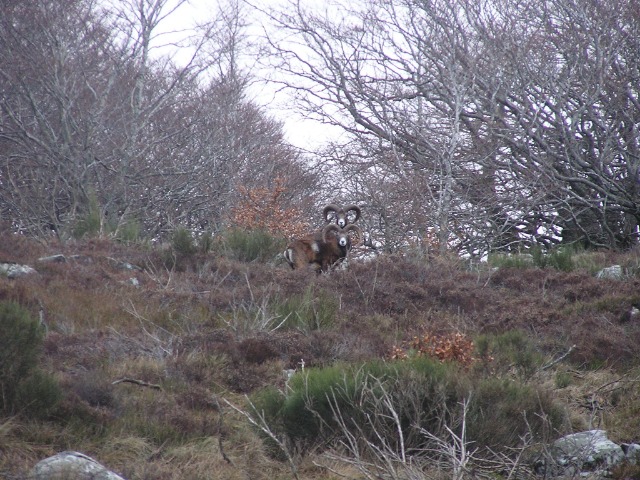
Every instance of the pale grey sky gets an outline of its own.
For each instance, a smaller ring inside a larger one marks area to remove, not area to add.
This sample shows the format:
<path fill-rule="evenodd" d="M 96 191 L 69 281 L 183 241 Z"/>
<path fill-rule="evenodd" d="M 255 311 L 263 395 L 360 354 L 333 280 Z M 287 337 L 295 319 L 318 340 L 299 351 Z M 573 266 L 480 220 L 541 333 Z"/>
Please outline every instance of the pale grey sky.
<path fill-rule="evenodd" d="M 292 102 L 285 92 L 279 91 L 272 85 L 261 82 L 251 87 L 250 95 L 257 103 L 265 107 L 268 114 L 283 122 L 286 137 L 293 145 L 302 149 L 313 149 L 325 143 L 330 139 L 337 137 L 341 133 L 335 128 L 324 125 L 319 122 L 305 119 L 296 112 Z M 190 0 L 172 14 L 165 22 L 163 31 L 173 30 L 178 31 L 185 30 L 181 34 L 175 33 L 176 40 L 182 36 L 186 35 L 186 31 L 199 23 L 213 17 L 218 3 L 211 0 Z M 255 27 L 250 27 L 249 35 L 255 31 L 256 36 L 263 30 L 259 24 L 260 20 L 256 11 L 256 18 L 249 18 L 249 23 L 254 23 Z M 262 4 L 266 7 L 286 2 L 286 0 L 252 0 L 252 4 L 258 5 Z M 189 59 L 188 49 L 172 52 L 176 61 L 180 62 L 180 58 Z M 254 73 L 259 79 L 261 75 L 258 70 Z M 165 49 L 158 49 L 159 52 L 166 53 Z M 247 5 L 246 10 L 252 11 Z"/>

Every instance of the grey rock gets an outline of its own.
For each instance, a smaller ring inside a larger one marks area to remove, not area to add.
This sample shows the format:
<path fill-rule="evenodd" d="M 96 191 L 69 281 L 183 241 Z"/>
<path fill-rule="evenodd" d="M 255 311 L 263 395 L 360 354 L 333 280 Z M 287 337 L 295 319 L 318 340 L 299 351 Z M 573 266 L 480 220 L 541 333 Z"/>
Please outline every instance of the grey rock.
<path fill-rule="evenodd" d="M 603 269 L 596 274 L 596 277 L 600 279 L 615 279 L 619 280 L 623 278 L 623 268 L 619 265 L 612 265 L 614 266 L 607 267 Z"/>
<path fill-rule="evenodd" d="M 624 444 L 620 444 L 625 454 L 626 460 L 632 465 L 640 465 L 640 445 L 634 443 L 630 444 Z"/>
<path fill-rule="evenodd" d="M 35 465 L 30 474 L 29 479 L 39 480 L 124 480 L 124 478 L 112 472 L 91 457 L 75 451 L 65 451 L 40 461 Z"/>
<path fill-rule="evenodd" d="M 0 263 L 0 275 L 6 275 L 9 279 L 14 279 L 21 276 L 37 273 L 36 270 L 29 266 L 25 265 L 19 265 L 15 263 Z"/>
<path fill-rule="evenodd" d="M 142 271 L 142 268 L 127 262 L 118 260 L 110 257 L 106 257 L 111 263 L 114 267 L 124 270 L 137 271 Z"/>
<path fill-rule="evenodd" d="M 625 460 L 625 454 L 622 447 L 608 439 L 604 430 L 591 430 L 565 436 L 555 441 L 551 447 L 552 465 L 547 465 L 547 474 L 553 474 L 550 476 L 582 476 L 592 472 L 607 477 L 611 468 Z"/>

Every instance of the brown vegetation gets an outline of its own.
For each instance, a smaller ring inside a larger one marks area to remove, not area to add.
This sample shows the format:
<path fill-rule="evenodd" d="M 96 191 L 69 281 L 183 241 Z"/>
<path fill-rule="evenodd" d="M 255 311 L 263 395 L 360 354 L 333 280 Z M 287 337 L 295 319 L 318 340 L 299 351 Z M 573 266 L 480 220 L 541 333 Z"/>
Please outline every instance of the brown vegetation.
<path fill-rule="evenodd" d="M 254 430 L 220 401 L 225 398 L 242 405 L 243 396 L 268 385 L 284 389 L 283 370 L 391 358 L 396 344 L 445 360 L 453 360 L 507 379 L 522 360 L 491 358 L 497 346 L 478 351 L 473 343 L 485 336 L 521 331 L 541 360 L 528 370 L 530 380 L 551 387 L 571 411 L 576 429 L 597 420 L 616 439 L 634 441 L 633 424 L 620 417 L 634 411 L 639 362 L 640 322 L 627 314 L 640 300 L 640 280 L 636 275 L 622 280 L 599 280 L 586 270 L 563 272 L 548 268 L 470 268 L 466 262 L 448 259 L 422 260 L 383 256 L 368 262 L 353 262 L 347 271 L 317 276 L 290 270 L 285 264 L 241 263 L 217 254 L 192 253 L 179 268 L 166 268 L 166 252 L 99 241 L 44 246 L 7 233 L 0 239 L 0 259 L 34 266 L 39 273 L 11 280 L 0 276 L 0 301 L 14 300 L 42 319 L 47 329 L 40 364 L 64 389 L 59 407 L 37 419 L 16 409 L 0 418 L 0 474 L 20 479 L 37 460 L 62 450 L 77 449 L 89 454 L 129 479 L 288 478 L 288 465 L 272 458 Z M 299 460 L 298 478 L 338 478 L 306 457 Z M 68 261 L 60 263 L 37 262 L 41 255 L 63 253 Z M 634 253 L 621 257 L 602 255 L 600 259 L 637 264 L 638 256 Z M 571 354 L 555 365 L 553 360 L 570 350 Z M 332 466 L 347 475 L 350 466 Z M 588 401 L 597 394 L 599 410 Z"/>

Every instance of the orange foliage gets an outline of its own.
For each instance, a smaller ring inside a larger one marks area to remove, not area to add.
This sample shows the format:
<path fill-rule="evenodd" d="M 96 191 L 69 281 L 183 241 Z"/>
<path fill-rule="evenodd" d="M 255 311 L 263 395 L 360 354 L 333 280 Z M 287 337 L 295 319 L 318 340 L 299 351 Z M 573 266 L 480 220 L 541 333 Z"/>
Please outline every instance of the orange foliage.
<path fill-rule="evenodd" d="M 447 361 L 454 361 L 467 368 L 476 360 L 472 355 L 474 347 L 473 342 L 464 335 L 460 333 L 451 334 L 440 336 L 427 334 L 421 337 L 415 337 L 409 344 L 408 349 L 419 356 L 427 356 L 437 359 L 442 362 Z M 405 359 L 409 357 L 407 349 L 400 347 L 394 346 L 391 353 L 391 359 Z"/>
<path fill-rule="evenodd" d="M 235 227 L 247 230 L 263 230 L 274 236 L 281 236 L 289 238 L 301 236 L 309 232 L 309 227 L 307 223 L 301 220 L 302 215 L 300 210 L 295 207 L 286 207 L 283 195 L 286 191 L 282 178 L 275 178 L 275 186 L 271 189 L 263 187 L 249 188 L 242 186 L 238 188 L 240 199 L 236 207 L 231 210 L 231 223 Z"/>

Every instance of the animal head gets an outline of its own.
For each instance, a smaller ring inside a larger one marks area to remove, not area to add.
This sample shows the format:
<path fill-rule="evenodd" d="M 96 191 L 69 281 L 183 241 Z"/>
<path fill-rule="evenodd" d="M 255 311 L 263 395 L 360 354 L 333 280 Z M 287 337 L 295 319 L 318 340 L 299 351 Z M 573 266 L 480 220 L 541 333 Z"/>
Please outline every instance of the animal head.
<path fill-rule="evenodd" d="M 362 233 L 359 227 L 352 224 L 347 225 L 343 228 L 336 224 L 328 224 L 322 231 L 322 241 L 326 243 L 329 242 L 332 234 L 335 236 L 337 244 L 340 248 L 345 248 L 350 249 L 352 245 L 352 240 L 349 232 L 355 232 L 359 242 L 362 238 Z"/>
<path fill-rule="evenodd" d="M 361 209 L 356 205 L 349 205 L 345 207 L 342 207 L 335 204 L 329 204 L 323 209 L 323 215 L 327 222 L 332 222 L 331 215 L 335 218 L 336 225 L 341 228 L 345 228 L 350 223 L 354 223 L 361 217 Z M 352 222 L 349 222 L 349 212 L 354 212 L 355 216 Z"/>

